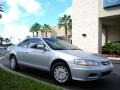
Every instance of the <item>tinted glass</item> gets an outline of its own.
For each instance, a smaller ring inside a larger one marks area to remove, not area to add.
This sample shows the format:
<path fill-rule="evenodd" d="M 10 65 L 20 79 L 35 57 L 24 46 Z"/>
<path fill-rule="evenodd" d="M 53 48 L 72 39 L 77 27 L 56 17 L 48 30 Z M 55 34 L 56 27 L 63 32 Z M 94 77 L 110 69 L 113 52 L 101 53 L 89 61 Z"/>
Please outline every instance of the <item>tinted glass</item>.
<path fill-rule="evenodd" d="M 32 43 L 41 44 L 39 45 L 43 44 L 42 40 L 41 40 L 37 38 L 31 38 L 30 41 L 30 43 Z"/>
<path fill-rule="evenodd" d="M 63 40 L 51 38 L 43 38 L 44 40 L 52 49 L 57 50 L 80 50 L 80 49 L 73 45 Z"/>
<path fill-rule="evenodd" d="M 19 44 L 18 45 L 18 46 L 23 47 L 27 47 L 29 42 L 29 39 L 28 39 L 26 40 L 25 40 Z"/>
<path fill-rule="evenodd" d="M 37 38 L 31 38 L 28 46 L 30 48 L 37 48 L 37 45 L 43 45 L 45 43 L 41 42 L 43 41 Z"/>

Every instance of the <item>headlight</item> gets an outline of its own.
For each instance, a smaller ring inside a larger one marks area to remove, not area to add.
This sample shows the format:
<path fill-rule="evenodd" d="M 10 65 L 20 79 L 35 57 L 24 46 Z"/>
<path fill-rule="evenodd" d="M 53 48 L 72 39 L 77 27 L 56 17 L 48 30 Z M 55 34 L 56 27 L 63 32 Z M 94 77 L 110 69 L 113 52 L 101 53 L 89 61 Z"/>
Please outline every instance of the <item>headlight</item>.
<path fill-rule="evenodd" d="M 88 60 L 81 60 L 77 59 L 73 61 L 75 62 L 75 64 L 83 66 L 97 66 L 99 64 L 97 62 Z"/>

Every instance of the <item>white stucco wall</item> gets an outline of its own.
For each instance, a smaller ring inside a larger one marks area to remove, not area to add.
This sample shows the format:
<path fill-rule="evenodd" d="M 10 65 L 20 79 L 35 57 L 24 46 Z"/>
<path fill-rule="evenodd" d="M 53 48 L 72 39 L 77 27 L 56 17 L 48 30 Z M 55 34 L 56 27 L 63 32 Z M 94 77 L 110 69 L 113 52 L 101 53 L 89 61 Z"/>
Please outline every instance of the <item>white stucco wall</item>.
<path fill-rule="evenodd" d="M 96 0 L 99 1 L 99 16 L 100 18 L 105 17 L 117 15 L 120 15 L 120 7 L 115 7 L 117 6 L 110 7 L 105 9 L 103 6 L 103 0 Z"/>
<path fill-rule="evenodd" d="M 58 26 L 54 26 L 52 29 L 53 31 L 53 35 L 56 36 L 65 36 L 65 31 L 63 27 L 59 28 Z"/>
<path fill-rule="evenodd" d="M 46 37 L 45 31 L 44 33 L 43 33 L 39 31 L 38 34 L 39 37 Z M 47 32 L 47 37 L 51 37 L 51 32 Z"/>
<path fill-rule="evenodd" d="M 98 46 L 99 39 L 98 35 L 99 29 L 98 31 L 99 26 L 98 15 L 98 1 L 100 0 L 73 0 L 73 6 L 72 4 L 73 12 L 73 16 L 72 14 L 73 22 L 72 37 L 73 44 L 84 50 L 89 52 L 98 53 L 98 49 L 99 45 Z M 82 34 L 87 34 L 87 36 L 85 37 L 82 36 Z"/>

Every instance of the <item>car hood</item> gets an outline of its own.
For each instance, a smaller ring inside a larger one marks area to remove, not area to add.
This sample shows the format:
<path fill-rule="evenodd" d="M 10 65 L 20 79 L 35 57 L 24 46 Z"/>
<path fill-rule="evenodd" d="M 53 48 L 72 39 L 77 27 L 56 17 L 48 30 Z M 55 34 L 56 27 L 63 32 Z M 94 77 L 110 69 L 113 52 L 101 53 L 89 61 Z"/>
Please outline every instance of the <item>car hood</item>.
<path fill-rule="evenodd" d="M 80 58 L 78 59 L 89 60 L 98 61 L 99 62 L 109 60 L 107 58 L 101 55 L 97 54 L 93 54 L 80 50 L 58 50 L 59 52 L 71 55 L 78 58 L 76 58 L 76 59 Z"/>

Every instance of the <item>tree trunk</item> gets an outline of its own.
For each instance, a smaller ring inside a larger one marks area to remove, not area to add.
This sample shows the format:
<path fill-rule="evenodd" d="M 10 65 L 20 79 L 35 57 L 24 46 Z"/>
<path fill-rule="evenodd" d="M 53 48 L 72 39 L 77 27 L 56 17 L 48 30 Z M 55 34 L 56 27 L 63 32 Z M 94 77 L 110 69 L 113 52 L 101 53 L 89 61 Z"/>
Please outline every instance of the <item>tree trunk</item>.
<path fill-rule="evenodd" d="M 46 33 L 46 38 L 47 36 L 47 31 Z"/>
<path fill-rule="evenodd" d="M 7 46 L 7 41 L 6 43 L 6 48 Z"/>
<path fill-rule="evenodd" d="M 68 41 L 67 30 L 67 28 L 65 28 L 65 37 L 66 41 Z"/>
<path fill-rule="evenodd" d="M 33 33 L 33 38 L 34 36 L 34 31 Z"/>
<path fill-rule="evenodd" d="M 1 40 L 1 44 L 3 44 L 3 40 Z"/>
<path fill-rule="evenodd" d="M 42 34 L 42 38 L 43 36 L 43 32 L 41 32 Z"/>
<path fill-rule="evenodd" d="M 1 20 L 2 16 L 0 13 L 0 18 Z"/>
<path fill-rule="evenodd" d="M 38 37 L 38 32 L 36 32 L 36 36 Z"/>

